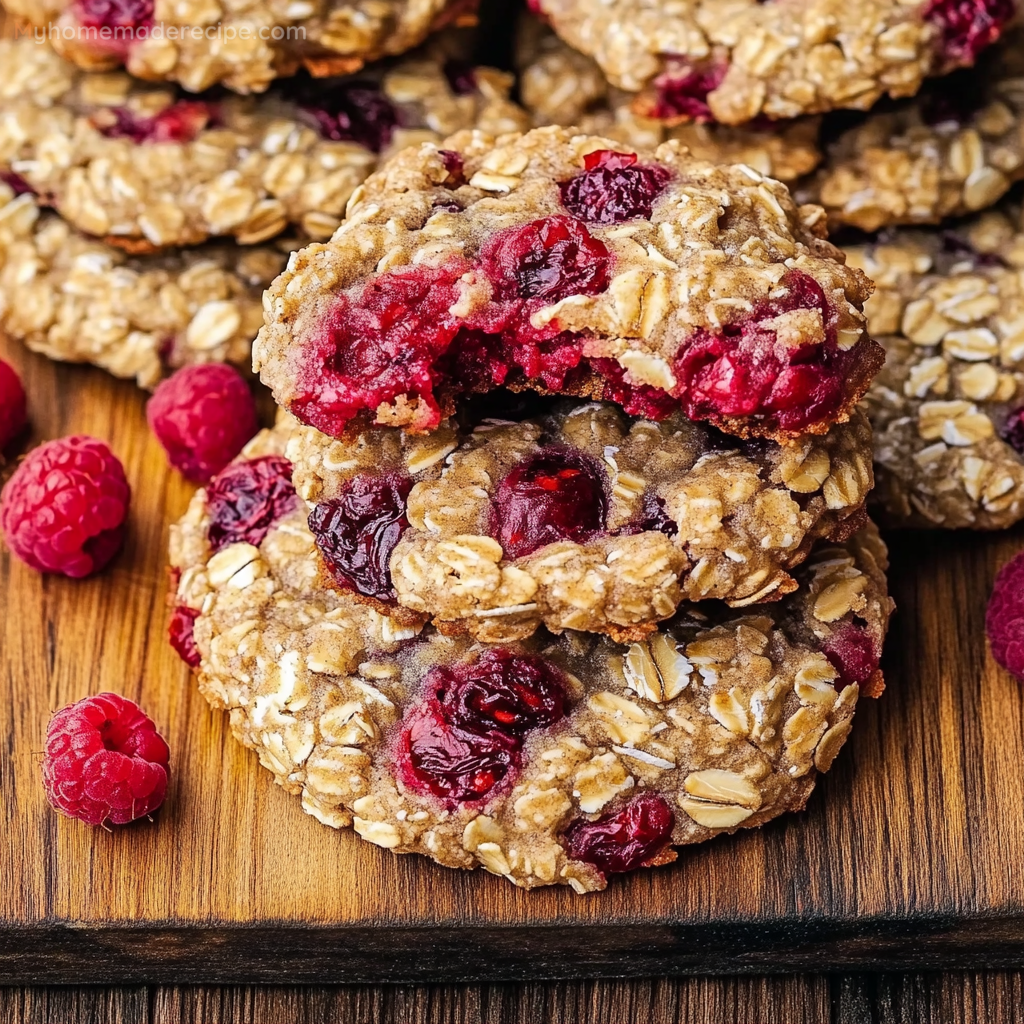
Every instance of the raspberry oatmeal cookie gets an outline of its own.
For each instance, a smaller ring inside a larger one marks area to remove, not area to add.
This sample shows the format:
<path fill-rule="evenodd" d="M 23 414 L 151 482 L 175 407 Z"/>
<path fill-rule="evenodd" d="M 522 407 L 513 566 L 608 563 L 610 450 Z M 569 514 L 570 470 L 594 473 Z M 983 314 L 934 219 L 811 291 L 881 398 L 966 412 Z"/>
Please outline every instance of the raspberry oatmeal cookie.
<path fill-rule="evenodd" d="M 873 495 L 895 521 L 921 526 L 1004 528 L 1024 517 L 1024 235 L 1018 208 L 1004 207 L 947 231 L 899 230 L 883 241 L 850 250 L 850 258 L 874 278 L 878 289 L 868 305 L 872 328 L 887 350 L 887 364 L 867 395 L 866 407 L 873 424 L 878 487 Z"/>
<path fill-rule="evenodd" d="M 866 109 L 883 95 L 906 96 L 915 94 L 925 77 L 972 65 L 980 52 L 996 40 L 1018 11 L 1016 0 L 766 0 L 609 0 L 595 5 L 591 0 L 531 0 L 531 4 L 571 46 L 594 58 L 614 85 L 630 92 L 643 92 L 636 102 L 640 111 L 663 120 L 705 120 L 737 125 L 762 117 L 781 119 L 842 108 Z"/>
<path fill-rule="evenodd" d="M 424 438 L 375 427 L 352 440 L 336 441 L 307 426 L 295 432 L 286 447 L 299 494 L 313 505 L 309 523 L 321 552 L 325 581 L 389 611 L 396 605 L 431 618 L 444 631 L 491 642 L 525 638 L 540 627 L 606 632 L 621 640 L 644 638 L 684 600 L 727 599 L 734 607 L 778 599 L 797 587 L 791 572 L 820 537 L 845 538 L 863 523 L 863 503 L 872 484 L 870 427 L 858 411 L 848 425 L 783 446 L 765 440 L 741 441 L 676 415 L 660 423 L 628 420 L 616 406 L 560 401 L 522 421 L 487 419 L 461 434 L 448 422 Z"/>
<path fill-rule="evenodd" d="M 473 24 L 475 3 L 465 0 L 305 0 L 299 4 L 277 0 L 256 4 L 240 0 L 183 0 L 172 5 L 150 0 L 44 0 L 43 4 L 23 0 L 5 0 L 9 13 L 38 28 L 39 39 L 48 39 L 63 56 L 86 70 L 112 70 L 123 65 L 135 78 L 179 83 L 193 93 L 221 84 L 239 93 L 262 92 L 275 78 L 290 76 L 303 66 L 317 75 L 347 74 L 359 70 L 365 63 L 406 52 L 418 44 L 433 30 L 447 24 Z"/>
<path fill-rule="evenodd" d="M 266 245 L 246 248 L 226 244 L 167 254 L 131 258 L 121 250 L 78 233 L 55 214 L 41 210 L 31 193 L 16 195 L 10 185 L 0 180 L 0 330 L 53 360 L 92 363 L 119 377 L 134 378 L 141 387 L 153 387 L 167 370 L 186 364 L 228 361 L 243 367 L 251 362 L 251 343 L 262 321 L 261 293 L 285 263 L 285 254 Z"/>
<path fill-rule="evenodd" d="M 334 231 L 356 186 L 373 170 L 382 152 L 478 125 L 500 132 L 524 128 L 527 115 L 507 99 L 512 77 L 501 72 L 426 59 L 410 60 L 366 78 L 314 81 L 305 76 L 284 83 L 260 99 L 232 96 L 183 98 L 174 89 L 135 82 L 123 73 L 83 73 L 31 39 L 0 40 L 0 169 L 11 171 L 78 229 L 136 251 L 199 243 L 212 236 L 229 235 L 245 245 L 267 240 L 294 224 L 310 237 L 327 238 Z"/>
<path fill-rule="evenodd" d="M 171 641 L 198 672 L 201 690 L 212 705 L 230 710 L 232 730 L 310 814 L 334 828 L 351 825 L 364 839 L 397 852 L 419 852 L 448 867 L 484 868 L 524 887 L 566 883 L 579 892 L 602 889 L 612 874 L 673 861 L 672 846 L 703 841 L 804 807 L 818 772 L 827 771 L 850 731 L 858 695 L 882 692 L 878 660 L 890 610 L 884 579 L 885 549 L 872 526 L 840 546 L 820 548 L 797 572 L 800 590 L 751 614 L 708 601 L 680 615 L 645 642 L 624 646 L 590 634 L 537 632 L 528 640 L 494 646 L 401 627 L 350 597 L 317 586 L 312 541 L 279 455 L 281 439 L 263 435 L 242 459 L 198 495 L 171 535 L 178 589 Z"/>
<path fill-rule="evenodd" d="M 653 148 L 673 138 L 684 144 L 695 158 L 721 164 L 744 163 L 766 176 L 790 182 L 813 171 L 822 157 L 818 146 L 819 118 L 807 117 L 785 122 L 735 127 L 694 121 L 673 126 L 632 111 L 633 95 L 611 86 L 595 61 L 569 47 L 537 19 L 525 17 L 520 22 L 517 50 L 521 100 L 537 127 L 553 124 L 576 127 L 588 134 L 600 135 L 637 148 Z"/>
<path fill-rule="evenodd" d="M 831 423 L 846 419 L 881 363 L 883 352 L 867 335 L 861 310 L 871 285 L 825 238 L 820 208 L 796 208 L 785 186 L 742 165 L 720 167 L 694 159 L 676 142 L 637 152 L 609 140 L 553 127 L 496 139 L 479 132 L 458 133 L 443 144 L 404 150 L 355 194 L 344 223 L 329 243 L 299 251 L 266 295 L 266 323 L 254 348 L 254 364 L 282 406 L 325 433 L 340 437 L 355 418 L 427 432 L 452 412 L 457 396 L 504 386 L 611 399 L 634 415 L 660 419 L 677 409 L 732 433 L 783 438 L 827 431 Z"/>
<path fill-rule="evenodd" d="M 974 71 L 962 71 L 927 84 L 918 96 L 876 111 L 842 132 L 826 148 L 825 162 L 818 172 L 794 190 L 801 201 L 817 202 L 827 209 L 832 226 L 850 225 L 870 232 L 892 224 L 936 223 L 945 218 L 981 210 L 994 204 L 1014 183 L 1024 177 L 1024 32 L 1015 29 Z"/>

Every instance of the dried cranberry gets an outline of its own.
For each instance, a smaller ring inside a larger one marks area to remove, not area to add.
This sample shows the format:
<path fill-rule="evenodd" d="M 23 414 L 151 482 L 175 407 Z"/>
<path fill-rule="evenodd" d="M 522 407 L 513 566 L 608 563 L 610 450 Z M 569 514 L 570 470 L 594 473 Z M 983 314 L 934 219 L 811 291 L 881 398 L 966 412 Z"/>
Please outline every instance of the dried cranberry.
<path fill-rule="evenodd" d="M 1000 569 L 994 582 L 986 614 L 986 629 L 995 661 L 1024 682 L 1024 555 L 1018 555 Z"/>
<path fill-rule="evenodd" d="M 929 0 L 923 12 L 924 19 L 932 23 L 938 29 L 938 48 L 947 61 L 954 64 L 972 64 L 980 52 L 999 38 L 1003 29 L 1016 13 L 1015 0 Z"/>
<path fill-rule="evenodd" d="M 701 123 L 713 122 L 714 118 L 707 102 L 707 96 L 721 85 L 728 69 L 728 64 L 719 63 L 695 67 L 684 64 L 678 68 L 672 68 L 655 80 L 656 98 L 651 117 L 662 120 L 677 120 L 684 119 Z"/>
<path fill-rule="evenodd" d="M 757 416 L 774 420 L 784 430 L 801 430 L 811 423 L 833 418 L 845 403 L 847 380 L 869 341 L 865 337 L 844 351 L 837 346 L 837 316 L 818 282 L 801 271 L 790 271 L 783 280 L 787 294 L 760 304 L 745 319 L 715 331 L 700 328 L 681 348 L 673 367 L 678 384 L 677 391 L 683 410 L 692 419 Z M 773 320 L 781 314 L 802 309 L 820 313 L 824 342 L 802 344 L 788 350 L 779 344 Z"/>
<path fill-rule="evenodd" d="M 475 70 L 471 63 L 453 59 L 446 62 L 443 67 L 443 72 L 453 92 L 459 95 L 469 95 L 476 91 L 477 86 Z"/>
<path fill-rule="evenodd" d="M 16 197 L 25 194 L 35 194 L 35 191 L 24 178 L 12 171 L 6 170 L 0 170 L 0 181 L 13 190 Z"/>
<path fill-rule="evenodd" d="M 178 605 L 174 610 L 169 624 L 168 635 L 170 644 L 186 664 L 193 668 L 199 667 L 201 659 L 194 637 L 194 626 L 196 618 L 200 615 L 199 610 L 183 605 Z"/>
<path fill-rule="evenodd" d="M 243 542 L 259 546 L 275 522 L 298 507 L 300 502 L 291 482 L 292 467 L 290 461 L 278 456 L 267 456 L 231 464 L 213 479 L 207 489 L 207 504 L 210 521 L 207 537 L 214 553 L 233 543 Z"/>
<path fill-rule="evenodd" d="M 152 23 L 154 12 L 154 0 L 78 0 L 75 9 L 76 19 L 81 25 L 89 27 L 119 29 L 135 29 Z M 125 33 L 124 42 L 130 41 L 130 35 Z"/>
<path fill-rule="evenodd" d="M 523 740 L 530 730 L 551 726 L 565 714 L 565 677 L 555 666 L 536 656 L 517 654 L 504 648 L 492 648 L 468 664 L 433 669 L 424 680 L 424 699 L 405 716 L 398 742 L 398 762 L 405 784 L 416 791 L 431 793 L 453 804 L 485 798 L 519 766 Z"/>
<path fill-rule="evenodd" d="M 384 601 L 393 601 L 396 596 L 392 583 L 389 565 L 391 554 L 408 524 L 405 512 L 405 502 L 412 487 L 412 479 L 394 474 L 373 475 L 361 473 L 344 482 L 337 497 L 320 503 L 310 513 L 308 522 L 329 572 L 339 585 L 362 595 Z"/>
<path fill-rule="evenodd" d="M 559 185 L 563 204 L 574 215 L 590 223 L 613 224 L 640 218 L 650 218 L 654 203 L 669 182 L 671 175 L 667 169 L 656 165 L 636 164 L 637 156 L 602 149 L 584 157 L 585 171 Z"/>
<path fill-rule="evenodd" d="M 651 794 L 644 794 L 634 799 L 619 811 L 608 814 L 594 821 L 579 820 L 571 824 L 563 836 L 565 849 L 571 858 L 592 864 L 605 874 L 627 872 L 639 867 L 654 858 L 669 844 L 675 820 L 673 811 L 662 798 Z"/>
<path fill-rule="evenodd" d="M 561 672 L 548 662 L 538 657 L 518 654 L 503 648 L 486 650 L 475 662 L 450 668 L 438 668 L 431 671 L 424 685 L 444 712 L 446 718 L 468 732 L 486 736 L 497 732 L 521 738 L 530 730 L 549 726 L 563 717 L 565 705 L 565 679 Z"/>
<path fill-rule="evenodd" d="M 323 138 L 335 141 L 352 141 L 378 153 L 390 143 L 394 129 L 401 124 L 399 113 L 375 83 L 363 81 L 350 81 L 326 87 L 321 83 L 301 82 L 290 89 L 301 111 L 309 117 Z"/>
<path fill-rule="evenodd" d="M 137 143 L 185 143 L 191 141 L 215 119 L 213 108 L 205 102 L 180 101 L 152 116 L 142 116 L 128 108 L 115 108 L 103 111 L 103 120 L 96 120 L 96 129 L 108 138 L 127 138 Z"/>
<path fill-rule="evenodd" d="M 572 450 L 552 447 L 541 450 L 521 461 L 503 478 L 497 488 L 491 504 L 491 530 L 508 558 L 524 557 L 545 545 L 561 540 L 584 541 L 604 529 L 607 505 L 602 472 L 599 466 L 586 455 Z"/>
<path fill-rule="evenodd" d="M 831 634 L 822 640 L 822 647 L 825 654 L 839 673 L 841 685 L 865 684 L 879 667 L 880 653 L 876 648 L 875 642 L 865 630 L 851 622 L 842 622 L 833 627 Z"/>
<path fill-rule="evenodd" d="M 539 299 L 543 305 L 549 305 L 569 296 L 598 294 L 607 288 L 612 257 L 606 245 L 592 236 L 582 222 L 566 216 L 552 216 L 498 232 L 480 250 L 480 260 L 496 301 Z"/>

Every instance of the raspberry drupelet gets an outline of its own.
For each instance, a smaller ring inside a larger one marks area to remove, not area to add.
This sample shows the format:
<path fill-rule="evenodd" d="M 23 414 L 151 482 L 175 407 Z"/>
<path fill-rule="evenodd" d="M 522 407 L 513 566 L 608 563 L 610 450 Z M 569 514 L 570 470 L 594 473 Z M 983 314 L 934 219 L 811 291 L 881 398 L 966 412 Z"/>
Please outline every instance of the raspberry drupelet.
<path fill-rule="evenodd" d="M 822 236 L 824 228 L 813 207 L 797 208 L 784 186 L 744 166 L 719 166 L 695 160 L 673 142 L 653 152 L 612 151 L 605 140 L 549 128 L 499 140 L 478 133 L 453 135 L 443 150 L 428 146 L 404 152 L 366 183 L 334 240 L 300 251 L 268 293 L 267 322 L 254 347 L 254 362 L 280 404 L 325 433 L 341 438 L 355 419 L 430 432 L 464 395 L 503 387 L 611 399 L 632 415 L 661 420 L 676 409 L 734 434 L 789 439 L 846 420 L 882 362 L 882 350 L 867 336 L 862 308 L 871 286 Z"/>

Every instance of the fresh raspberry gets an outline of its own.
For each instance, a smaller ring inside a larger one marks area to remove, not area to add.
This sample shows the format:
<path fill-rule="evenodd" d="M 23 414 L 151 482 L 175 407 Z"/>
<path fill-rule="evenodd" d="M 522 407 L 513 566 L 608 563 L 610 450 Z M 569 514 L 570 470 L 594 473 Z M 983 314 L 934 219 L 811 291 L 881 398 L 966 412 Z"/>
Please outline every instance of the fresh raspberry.
<path fill-rule="evenodd" d="M 159 385 L 147 405 L 147 419 L 153 432 L 167 453 L 170 463 L 188 478 L 203 484 L 227 465 L 258 430 L 256 405 L 250 390 L 238 372 L 227 364 L 214 364 L 186 366 Z"/>
<path fill-rule="evenodd" d="M 58 811 L 92 825 L 125 824 L 152 813 L 163 803 L 167 788 L 169 751 L 151 719 L 132 701 L 112 693 L 100 693 L 64 707 L 53 716 L 48 724 L 43 762 L 43 782 L 49 802 Z"/>
<path fill-rule="evenodd" d="M 43 444 L 26 457 L 0 493 L 0 527 L 12 552 L 34 569 L 80 578 L 102 569 L 122 546 L 131 491 L 120 462 L 103 442 L 86 436 L 72 436 Z"/>
<path fill-rule="evenodd" d="M 186 664 L 192 668 L 197 668 L 202 661 L 194 638 L 194 624 L 200 613 L 199 610 L 191 608 L 185 605 L 178 605 L 172 614 L 168 629 L 168 638 L 171 645 Z"/>
<path fill-rule="evenodd" d="M 291 480 L 292 467 L 289 461 L 279 456 L 266 456 L 261 458 L 238 462 L 228 466 L 207 487 L 207 506 L 210 519 L 207 534 L 212 550 L 216 552 L 231 544 L 242 542 L 259 546 L 274 523 L 298 507 L 300 502 Z"/>
<path fill-rule="evenodd" d="M 594 821 L 580 820 L 573 822 L 564 834 L 565 848 L 570 857 L 592 864 L 605 874 L 631 871 L 653 859 L 669 845 L 675 820 L 673 811 L 662 798 L 651 794 L 644 794 L 634 799 L 619 811 L 608 814 Z"/>
<path fill-rule="evenodd" d="M 673 67 L 655 80 L 657 97 L 650 115 L 656 119 L 669 121 L 684 120 L 706 123 L 715 121 L 706 99 L 709 94 L 720 86 L 729 67 L 724 62 L 705 66 L 694 67 L 683 64 L 678 67 Z"/>
<path fill-rule="evenodd" d="M 604 529 L 607 503 L 601 471 L 588 456 L 572 450 L 552 447 L 542 449 L 518 463 L 499 483 L 491 507 L 491 531 L 509 558 L 523 557 L 544 546 L 562 540 L 583 542 Z"/>
<path fill-rule="evenodd" d="M 986 614 L 986 630 L 995 660 L 1024 683 L 1024 552 L 1006 564 L 997 575 L 992 590 Z"/>
<path fill-rule="evenodd" d="M 27 404 L 26 395 L 19 377 L 15 371 L 8 363 L 0 359 L 0 452 L 20 433 L 27 423 Z"/>
<path fill-rule="evenodd" d="M 584 172 L 560 184 L 563 205 L 575 216 L 587 222 L 608 225 L 641 218 L 649 219 L 655 202 L 669 182 L 671 174 L 665 167 L 637 164 L 637 154 L 600 150 L 587 154 L 584 158 Z"/>
<path fill-rule="evenodd" d="M 389 566 L 390 557 L 408 524 L 406 516 L 406 500 L 413 486 L 411 478 L 394 474 L 374 475 L 362 473 L 346 481 L 341 488 L 338 496 L 315 506 L 308 518 L 309 527 L 323 556 L 326 567 L 340 587 L 389 604 L 396 599 Z"/>

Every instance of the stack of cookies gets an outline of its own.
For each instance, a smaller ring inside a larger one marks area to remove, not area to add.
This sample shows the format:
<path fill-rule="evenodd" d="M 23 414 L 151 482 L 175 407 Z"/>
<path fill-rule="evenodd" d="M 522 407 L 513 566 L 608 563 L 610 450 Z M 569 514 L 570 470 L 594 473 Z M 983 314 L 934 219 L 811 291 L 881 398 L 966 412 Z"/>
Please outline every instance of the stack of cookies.
<path fill-rule="evenodd" d="M 281 408 L 280 421 L 198 495 L 171 537 L 177 591 L 171 635 L 212 704 L 229 709 L 233 730 L 313 816 L 394 851 L 422 853 L 448 866 L 485 868 L 523 886 L 564 883 L 581 892 L 604 888 L 610 875 L 673 860 L 672 846 L 700 841 L 801 808 L 849 734 L 858 696 L 881 693 L 880 656 L 889 613 L 884 547 L 864 511 L 872 479 L 870 425 L 857 406 L 884 359 L 862 313 L 871 285 L 825 238 L 821 208 L 797 206 L 785 185 L 750 168 L 698 160 L 675 139 L 649 150 L 555 126 L 500 136 L 470 130 L 399 152 L 357 190 L 333 239 L 299 250 L 267 293 L 253 361 Z"/>

